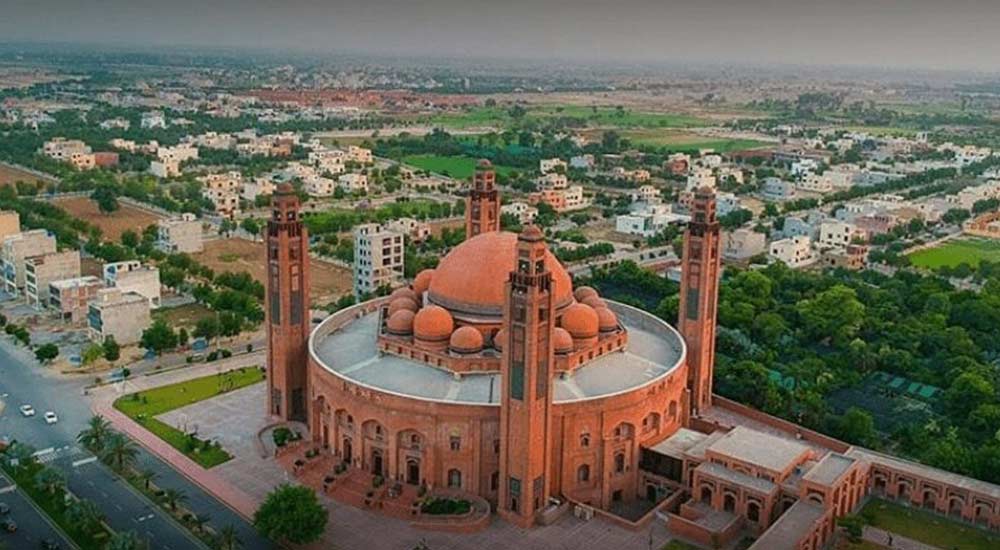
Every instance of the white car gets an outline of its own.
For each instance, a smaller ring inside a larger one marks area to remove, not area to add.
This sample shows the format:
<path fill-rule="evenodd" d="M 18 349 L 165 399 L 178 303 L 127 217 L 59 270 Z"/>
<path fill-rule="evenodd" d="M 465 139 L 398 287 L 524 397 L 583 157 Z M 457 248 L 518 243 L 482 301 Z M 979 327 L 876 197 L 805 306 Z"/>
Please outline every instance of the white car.
<path fill-rule="evenodd" d="M 25 404 L 20 407 L 19 409 L 22 415 L 26 417 L 30 417 L 35 415 L 36 413 L 34 409 L 31 405 Z"/>
<path fill-rule="evenodd" d="M 58 422 L 58 417 L 53 411 L 49 411 L 44 414 L 44 419 L 47 424 L 54 424 Z"/>

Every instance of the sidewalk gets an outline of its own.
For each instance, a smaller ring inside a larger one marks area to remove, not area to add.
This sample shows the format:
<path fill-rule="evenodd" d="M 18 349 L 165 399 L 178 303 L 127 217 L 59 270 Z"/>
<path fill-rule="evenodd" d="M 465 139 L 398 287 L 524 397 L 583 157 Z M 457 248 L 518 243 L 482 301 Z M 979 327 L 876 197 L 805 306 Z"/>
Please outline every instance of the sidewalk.
<path fill-rule="evenodd" d="M 153 454 L 166 462 L 191 481 L 226 504 L 242 516 L 251 520 L 259 502 L 242 491 L 226 482 L 210 470 L 205 469 L 113 407 L 114 400 L 123 395 L 204 376 L 211 375 L 241 367 L 261 365 L 264 358 L 261 352 L 172 371 L 158 375 L 140 377 L 95 389 L 90 392 L 91 407 L 95 414 L 101 415 L 118 429 L 132 438 Z"/>
<path fill-rule="evenodd" d="M 890 548 L 904 550 L 941 550 L 937 547 L 929 545 L 892 533 L 892 547 L 888 543 L 890 533 L 872 526 L 865 526 L 863 533 L 864 540 Z"/>

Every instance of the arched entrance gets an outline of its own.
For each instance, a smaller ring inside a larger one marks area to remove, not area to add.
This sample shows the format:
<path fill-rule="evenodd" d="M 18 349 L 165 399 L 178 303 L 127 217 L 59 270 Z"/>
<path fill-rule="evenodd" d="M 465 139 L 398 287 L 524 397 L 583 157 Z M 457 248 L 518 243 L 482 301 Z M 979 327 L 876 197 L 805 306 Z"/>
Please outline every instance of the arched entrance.
<path fill-rule="evenodd" d="M 352 444 L 350 438 L 344 437 L 342 445 L 342 449 L 343 459 L 344 463 L 351 464 L 353 459 L 352 450 Z"/>
<path fill-rule="evenodd" d="M 703 486 L 701 490 L 700 500 L 704 503 L 710 505 L 712 500 L 712 488 L 708 486 Z"/>
<path fill-rule="evenodd" d="M 372 468 L 371 470 L 373 474 L 382 476 L 384 471 L 384 460 L 382 450 L 377 448 L 372 450 L 371 456 L 371 460 Z"/>
<path fill-rule="evenodd" d="M 723 509 L 727 512 L 734 513 L 736 508 L 736 499 L 734 495 L 727 493 L 724 496 Z"/>
<path fill-rule="evenodd" d="M 418 460 L 414 459 L 409 459 L 406 463 L 406 483 L 414 485 L 420 485 L 420 465 Z"/>

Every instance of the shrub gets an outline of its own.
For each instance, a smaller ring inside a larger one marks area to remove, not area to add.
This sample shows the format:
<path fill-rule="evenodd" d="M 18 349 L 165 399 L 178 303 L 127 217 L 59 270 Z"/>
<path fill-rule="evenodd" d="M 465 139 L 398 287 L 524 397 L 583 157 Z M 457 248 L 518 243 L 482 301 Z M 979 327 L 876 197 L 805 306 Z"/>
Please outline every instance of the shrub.
<path fill-rule="evenodd" d="M 471 509 L 471 503 L 467 500 L 462 499 L 438 498 L 434 498 L 424 502 L 421 508 L 422 513 L 433 515 L 460 515 L 467 514 Z"/>

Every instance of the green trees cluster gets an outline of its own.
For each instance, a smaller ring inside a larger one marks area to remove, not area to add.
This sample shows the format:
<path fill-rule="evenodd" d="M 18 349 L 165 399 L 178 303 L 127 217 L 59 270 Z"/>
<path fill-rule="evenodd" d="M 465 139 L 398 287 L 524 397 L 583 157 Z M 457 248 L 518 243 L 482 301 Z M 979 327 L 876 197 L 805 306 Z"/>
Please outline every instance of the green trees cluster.
<path fill-rule="evenodd" d="M 328 513 L 319 502 L 314 491 L 307 487 L 283 484 L 269 493 L 255 514 L 253 520 L 254 526 L 263 536 L 280 543 L 306 544 L 318 540 L 322 535 L 328 521 Z"/>

